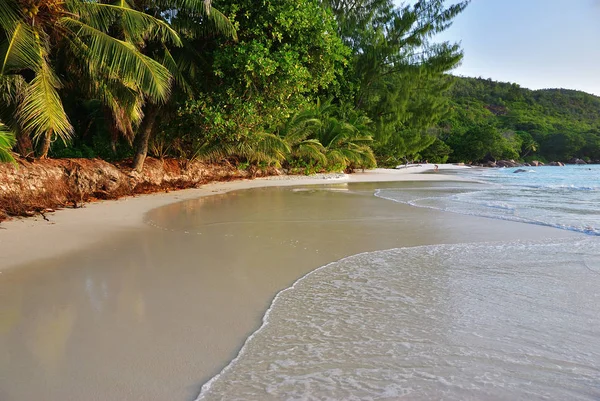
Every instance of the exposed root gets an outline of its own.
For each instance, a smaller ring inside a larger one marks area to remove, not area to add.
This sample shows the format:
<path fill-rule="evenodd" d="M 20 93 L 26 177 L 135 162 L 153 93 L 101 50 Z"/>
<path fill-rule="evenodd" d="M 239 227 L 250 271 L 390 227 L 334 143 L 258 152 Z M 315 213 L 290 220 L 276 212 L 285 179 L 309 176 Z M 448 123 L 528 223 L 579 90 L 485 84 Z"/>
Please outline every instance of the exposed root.
<path fill-rule="evenodd" d="M 171 159 L 162 160 L 147 158 L 143 172 L 138 173 L 130 169 L 130 163 L 126 161 L 116 164 L 111 164 L 98 159 L 54 159 L 38 160 L 32 163 L 24 159 L 20 160 L 18 168 L 8 164 L 0 164 L 0 221 L 15 216 L 28 217 L 38 215 L 47 220 L 46 214 L 53 210 L 65 207 L 80 208 L 88 201 L 116 199 L 126 196 L 200 187 L 206 183 L 281 174 L 280 170 L 274 169 L 245 171 L 237 169 L 229 163 L 207 164 L 196 162 L 183 163 L 179 160 Z"/>

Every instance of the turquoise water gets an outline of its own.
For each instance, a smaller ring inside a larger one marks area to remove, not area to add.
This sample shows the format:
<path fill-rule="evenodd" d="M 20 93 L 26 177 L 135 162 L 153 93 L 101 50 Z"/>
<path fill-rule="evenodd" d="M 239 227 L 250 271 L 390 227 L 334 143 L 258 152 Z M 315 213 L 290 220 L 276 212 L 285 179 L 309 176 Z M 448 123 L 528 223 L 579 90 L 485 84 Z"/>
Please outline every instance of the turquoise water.
<path fill-rule="evenodd" d="M 451 212 L 550 226 L 588 234 L 571 239 L 439 245 L 392 249 L 355 255 L 317 269 L 277 295 L 263 319 L 263 325 L 246 342 L 238 355 L 223 371 L 204 385 L 197 400 L 518 400 L 600 400 L 600 222 L 598 208 L 600 198 L 599 167 L 538 168 L 515 174 L 513 169 L 480 169 L 459 173 L 480 183 L 446 183 L 428 187 L 394 188 L 383 185 L 373 195 L 392 201 Z"/>
<path fill-rule="evenodd" d="M 376 196 L 387 199 L 416 206 L 458 213 L 502 219 L 549 226 L 600 236 L 600 166 L 596 165 L 583 166 L 505 168 L 503 169 L 473 169 L 459 172 L 462 176 L 488 184 L 486 185 L 462 185 L 454 187 L 406 190 L 402 189 L 382 189 L 376 192 Z"/>

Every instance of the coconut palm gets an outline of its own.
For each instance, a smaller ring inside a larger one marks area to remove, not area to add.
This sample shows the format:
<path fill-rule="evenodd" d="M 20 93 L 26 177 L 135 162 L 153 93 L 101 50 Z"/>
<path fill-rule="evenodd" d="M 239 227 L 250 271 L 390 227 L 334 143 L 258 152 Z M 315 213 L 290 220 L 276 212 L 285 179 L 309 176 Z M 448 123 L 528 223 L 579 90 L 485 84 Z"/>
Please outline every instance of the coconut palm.
<path fill-rule="evenodd" d="M 321 120 L 314 114 L 312 109 L 305 109 L 293 114 L 288 119 L 279 130 L 279 135 L 289 148 L 291 160 L 301 160 L 313 166 L 318 165 L 325 166 L 327 162 L 326 150 L 315 136 L 321 126 Z"/>
<path fill-rule="evenodd" d="M 317 100 L 316 104 L 292 116 L 279 132 L 287 142 L 292 150 L 292 158 L 299 158 L 309 162 L 325 165 L 332 169 L 361 168 L 373 167 L 377 164 L 371 147 L 372 139 L 370 127 L 371 120 L 348 104 L 334 105 L 331 99 L 324 101 Z"/>
<path fill-rule="evenodd" d="M 216 162 L 222 160 L 233 159 L 238 162 L 244 161 L 254 165 L 259 164 L 266 164 L 272 166 L 280 167 L 282 162 L 290 153 L 290 147 L 282 138 L 277 135 L 263 132 L 257 132 L 250 135 L 245 135 L 230 141 L 204 141 L 197 145 L 191 158 Z"/>
<path fill-rule="evenodd" d="M 168 44 L 151 42 L 145 50 L 146 54 L 161 62 L 174 77 L 174 88 L 178 93 L 180 98 L 190 98 L 194 91 L 191 82 L 201 73 L 203 60 L 201 55 L 198 51 L 198 41 L 213 33 L 225 36 L 237 41 L 236 31 L 232 23 L 220 12 L 212 6 L 210 0 L 144 0 L 136 2 L 138 8 L 159 18 L 178 33 L 182 42 L 182 46 L 172 46 Z M 167 119 L 176 112 L 176 103 L 172 102 L 166 104 L 149 99 L 146 103 L 144 111 L 144 118 L 137 131 L 134 144 L 135 154 L 132 168 L 138 171 L 142 170 L 147 153 L 149 144 L 157 125 L 156 121 L 160 118 Z M 239 146 L 244 149 L 244 144 Z"/>
<path fill-rule="evenodd" d="M 151 39 L 180 45 L 179 36 L 168 24 L 150 15 L 133 9 L 124 1 L 114 4 L 106 4 L 99 1 L 69 0 L 0 0 L 0 78 L 17 75 L 26 80 L 14 97 L 15 103 L 5 105 L 14 108 L 16 114 L 15 121 L 3 121 L 8 124 L 18 126 L 21 134 L 30 135 L 36 143 L 41 142 L 40 157 L 46 157 L 52 141 L 58 138 L 65 142 L 71 137 L 73 129 L 65 112 L 60 94 L 65 80 L 87 78 L 79 84 L 84 85 L 89 84 L 92 93 L 97 95 L 116 112 L 125 110 L 131 116 L 135 110 L 141 120 L 139 98 L 144 97 L 156 102 L 164 101 L 169 97 L 171 75 L 165 66 L 140 52 L 139 48 L 141 41 Z M 55 67 L 59 59 L 70 60 L 65 71 L 66 77 L 59 77 Z M 110 34 L 115 25 L 120 25 L 125 34 L 121 39 Z"/>

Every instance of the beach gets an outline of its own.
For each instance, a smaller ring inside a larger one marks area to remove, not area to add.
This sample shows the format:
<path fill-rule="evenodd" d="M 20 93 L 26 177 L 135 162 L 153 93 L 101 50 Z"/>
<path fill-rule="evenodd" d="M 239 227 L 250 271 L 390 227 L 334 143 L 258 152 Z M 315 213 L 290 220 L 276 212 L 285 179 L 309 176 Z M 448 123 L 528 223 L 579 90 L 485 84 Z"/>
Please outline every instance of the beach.
<path fill-rule="evenodd" d="M 412 174 L 431 170 L 429 166 L 310 178 L 275 178 L 212 184 L 196 189 L 90 204 L 83 209 L 58 211 L 48 222 L 40 218 L 3 223 L 0 233 L 0 317 L 0 399 L 5 400 L 131 400 L 195 400 L 202 385 L 217 374 L 235 357 L 249 335 L 261 326 L 261 320 L 276 294 L 318 267 L 358 253 L 417 246 L 523 240 L 579 238 L 578 234 L 551 228 L 415 208 L 373 197 L 373 190 L 389 184 L 395 188 L 429 187 L 461 179 L 460 174 L 439 174 Z"/>
<path fill-rule="evenodd" d="M 303 185 L 315 185 L 333 182 L 420 181 L 432 181 L 457 180 L 457 176 L 448 176 L 443 174 L 429 175 L 420 175 L 420 173 L 433 170 L 433 164 L 398 170 L 377 169 L 365 173 L 359 172 L 351 175 L 341 174 L 329 174 L 317 176 L 278 176 L 248 180 L 212 183 L 197 189 L 192 189 L 112 200 L 89 203 L 78 209 L 62 209 L 49 216 L 49 221 L 44 220 L 41 216 L 4 222 L 0 225 L 0 272 L 4 272 L 13 267 L 44 258 L 48 258 L 89 246 L 121 232 L 141 227 L 143 223 L 143 215 L 152 209 L 173 203 L 238 190 L 263 187 Z M 448 164 L 447 169 L 454 171 L 454 167 Z"/>

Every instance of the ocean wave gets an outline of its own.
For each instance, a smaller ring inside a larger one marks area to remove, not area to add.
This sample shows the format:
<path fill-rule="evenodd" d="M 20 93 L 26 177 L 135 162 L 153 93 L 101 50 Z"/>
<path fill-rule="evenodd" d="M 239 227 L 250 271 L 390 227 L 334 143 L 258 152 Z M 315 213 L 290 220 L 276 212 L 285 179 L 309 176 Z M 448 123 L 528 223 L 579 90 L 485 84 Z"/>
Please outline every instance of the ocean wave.
<path fill-rule="evenodd" d="M 525 241 L 423 246 L 362 253 L 320 267 L 277 294 L 264 316 L 262 326 L 249 337 L 236 357 L 217 375 L 204 385 L 197 400 L 228 399 L 274 400 L 281 399 L 325 400 L 393 399 L 406 396 L 416 399 L 484 399 L 488 398 L 517 399 L 571 398 L 594 399 L 600 396 L 600 389 L 594 384 L 599 372 L 595 364 L 600 348 L 589 326 L 600 323 L 594 307 L 589 301 L 600 282 L 597 266 L 600 243 L 595 239 Z"/>
<path fill-rule="evenodd" d="M 524 184 L 519 186 L 521 187 L 535 189 L 544 189 L 559 190 L 582 191 L 600 191 L 600 186 L 584 186 L 569 184 L 541 184 L 537 185 L 533 184 L 524 185 Z"/>
<path fill-rule="evenodd" d="M 275 306 L 280 298 L 286 293 L 292 291 L 305 280 L 310 276 L 323 269 L 340 262 L 348 258 L 343 258 L 343 259 L 324 265 L 308 273 L 300 278 L 289 287 L 278 292 L 272 301 L 269 307 L 263 316 L 261 326 L 247 338 L 240 350 L 234 359 L 217 374 L 203 385 L 199 394 L 195 401 L 200 401 L 205 400 L 205 398 L 212 387 L 221 377 L 234 367 L 237 362 L 241 359 L 248 350 L 248 346 L 252 341 L 269 323 L 269 318 Z M 349 257 L 359 256 L 370 252 L 365 252 Z"/>
<path fill-rule="evenodd" d="M 416 207 L 471 216 L 497 219 L 502 220 L 543 226 L 581 233 L 594 236 L 600 236 L 600 225 L 592 221 L 581 223 L 549 220 L 549 216 L 542 213 L 538 213 L 534 216 L 533 204 L 530 205 L 530 209 L 515 206 L 505 202 L 458 198 L 454 195 L 450 194 L 446 196 L 432 197 L 425 197 L 402 199 L 385 194 L 385 190 L 378 190 L 373 194 L 379 198 Z M 477 192 L 465 193 L 468 194 L 473 194 Z M 594 212 L 593 217 L 597 216 Z"/>

